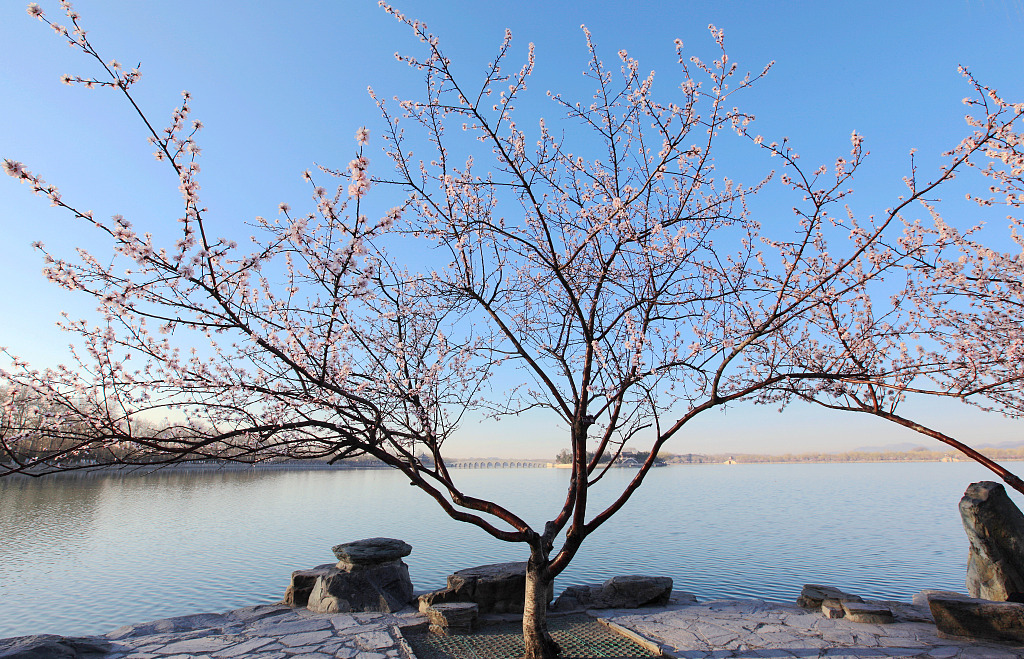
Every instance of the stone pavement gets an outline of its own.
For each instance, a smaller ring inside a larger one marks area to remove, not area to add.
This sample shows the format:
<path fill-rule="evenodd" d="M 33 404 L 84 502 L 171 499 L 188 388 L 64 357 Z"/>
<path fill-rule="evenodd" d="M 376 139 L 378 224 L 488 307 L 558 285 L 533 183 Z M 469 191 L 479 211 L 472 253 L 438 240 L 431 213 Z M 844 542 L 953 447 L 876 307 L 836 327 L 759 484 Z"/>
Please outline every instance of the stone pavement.
<path fill-rule="evenodd" d="M 869 624 L 853 622 L 843 618 L 827 619 L 820 612 L 804 609 L 796 605 L 748 600 L 720 600 L 697 604 L 671 605 L 656 611 L 642 610 L 600 612 L 602 618 L 655 644 L 669 656 L 687 659 L 825 657 L 832 659 L 918 658 L 925 659 L 1003 659 L 1024 657 L 1024 646 L 939 638 L 928 608 L 904 603 L 888 602 L 896 618 L 895 624 Z"/>
<path fill-rule="evenodd" d="M 702 603 L 679 603 L 657 608 L 635 610 L 595 610 L 588 612 L 651 648 L 661 649 L 667 656 L 683 658 L 796 658 L 863 659 L 909 657 L 924 659 L 1000 659 L 1024 656 L 1024 646 L 940 639 L 925 607 L 890 602 L 896 616 L 896 624 L 864 624 L 842 619 L 826 619 L 819 613 L 792 605 L 751 600 L 721 600 Z M 320 614 L 276 604 L 250 607 L 222 614 L 199 614 L 122 627 L 103 636 L 74 639 L 48 635 L 0 640 L 0 658 L 72 657 L 122 659 L 416 659 L 401 632 L 426 629 L 426 618 L 410 609 L 407 613 Z"/>
<path fill-rule="evenodd" d="M 126 626 L 102 636 L 79 639 L 39 636 L 0 640 L 0 657 L 70 657 L 121 659 L 409 659 L 412 655 L 399 629 L 426 625 L 425 617 L 417 613 L 398 614 L 366 613 L 338 614 L 316 614 L 304 609 L 277 604 L 250 607 L 221 614 L 198 614 Z"/>

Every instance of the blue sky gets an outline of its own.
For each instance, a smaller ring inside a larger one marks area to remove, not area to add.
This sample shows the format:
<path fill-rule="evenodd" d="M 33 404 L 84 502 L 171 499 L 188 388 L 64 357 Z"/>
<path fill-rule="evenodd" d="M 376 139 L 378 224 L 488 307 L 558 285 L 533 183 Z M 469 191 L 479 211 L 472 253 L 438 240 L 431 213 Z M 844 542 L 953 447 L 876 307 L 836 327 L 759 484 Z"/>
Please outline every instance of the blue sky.
<path fill-rule="evenodd" d="M 654 71 L 665 94 L 680 82 L 672 40 L 682 38 L 688 52 L 710 59 L 714 52 L 707 24 L 724 28 L 729 57 L 744 70 L 758 71 L 772 59 L 777 63 L 766 79 L 746 96 L 742 106 L 758 116 L 756 131 L 772 139 L 790 136 L 805 162 L 830 161 L 848 149 L 851 130 L 864 134 L 871 156 L 857 179 L 857 208 L 881 210 L 899 192 L 910 147 L 916 147 L 927 164 L 964 135 L 962 98 L 971 91 L 955 69 L 960 63 L 1012 100 L 1024 99 L 1024 54 L 1018 46 L 1024 22 L 1022 2 L 1007 0 L 924 2 L 576 2 L 421 0 L 395 3 L 402 12 L 426 21 L 465 78 L 479 76 L 493 56 L 507 26 L 515 34 L 513 62 L 520 61 L 530 41 L 537 46 L 537 68 L 526 113 L 558 115 L 542 96 L 547 90 L 583 97 L 590 89 L 580 75 L 587 62 L 580 24 L 586 24 L 609 63 L 620 48 Z M 75 3 L 92 42 L 106 58 L 142 65 L 143 79 L 134 89 L 145 110 L 161 128 L 187 88 L 193 95 L 193 117 L 203 121 L 202 197 L 223 236 L 249 235 L 242 223 L 257 215 L 274 215 L 279 203 L 304 204 L 309 192 L 299 173 L 317 163 L 341 168 L 352 156 L 356 128 L 380 126 L 376 110 L 365 91 L 370 84 L 384 97 L 416 95 L 418 76 L 392 58 L 395 51 L 417 53 L 419 43 L 371 0 L 294 2 L 82 0 Z M 153 160 L 142 129 L 128 107 L 112 93 L 60 85 L 60 74 L 91 75 L 94 65 L 25 13 L 24 3 L 9 0 L 0 5 L 0 40 L 8 54 L 0 71 L 0 157 L 16 159 L 61 189 L 66 200 L 103 216 L 121 212 L 138 226 L 168 226 L 178 215 L 179 197 L 171 170 Z M 52 327 L 60 310 L 87 315 L 93 305 L 45 283 L 30 243 L 40 239 L 55 253 L 69 254 L 75 246 L 102 247 L 85 229 L 6 176 L 0 182 L 0 276 L 5 283 L 0 342 L 40 367 L 62 361 L 68 338 Z M 819 450 L 918 440 L 880 422 L 799 411 L 785 414 L 742 406 L 712 416 L 667 448 L 670 452 Z M 477 455 L 545 455 L 558 449 L 557 432 L 540 421 L 481 429 L 481 436 L 458 453 Z M 947 405 L 922 408 L 937 425 L 969 442 L 1024 440 L 1021 424 Z M 41 3 L 51 18 L 60 18 L 58 3 Z M 509 442 L 528 434 L 535 440 Z"/>

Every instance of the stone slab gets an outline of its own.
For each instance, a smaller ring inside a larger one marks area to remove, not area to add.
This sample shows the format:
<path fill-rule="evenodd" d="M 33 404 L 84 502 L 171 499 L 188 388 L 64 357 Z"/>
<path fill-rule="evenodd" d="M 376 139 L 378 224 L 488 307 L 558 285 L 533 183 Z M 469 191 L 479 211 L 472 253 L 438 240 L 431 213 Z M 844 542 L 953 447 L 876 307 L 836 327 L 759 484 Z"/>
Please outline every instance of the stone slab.
<path fill-rule="evenodd" d="M 871 602 L 865 602 L 843 601 L 841 605 L 845 613 L 845 618 L 852 622 L 874 624 L 890 624 L 894 622 L 894 617 L 891 610 L 883 604 Z"/>
<path fill-rule="evenodd" d="M 951 598 L 931 597 L 929 604 L 939 633 L 945 636 L 973 638 L 1015 642 L 1024 644 L 1024 604 L 1008 602 L 1000 602 L 971 598 Z"/>
<path fill-rule="evenodd" d="M 332 549 L 339 562 L 355 565 L 371 565 L 398 560 L 412 553 L 412 546 L 402 540 L 391 538 L 375 537 L 336 545 Z"/>
<path fill-rule="evenodd" d="M 446 598 L 442 601 L 453 601 L 474 602 L 479 605 L 480 614 L 522 613 L 524 606 L 526 574 L 526 562 L 510 562 L 479 566 L 458 571 L 449 576 L 447 580 L 447 588 L 454 591 L 453 599 Z M 553 596 L 553 584 L 549 584 L 547 600 L 551 600 Z"/>
<path fill-rule="evenodd" d="M 829 599 L 841 602 L 848 601 L 864 601 L 859 596 L 847 593 L 837 588 L 832 586 L 813 584 L 808 584 L 803 587 L 801 594 L 797 600 L 797 604 L 804 608 L 819 610 L 824 600 Z"/>

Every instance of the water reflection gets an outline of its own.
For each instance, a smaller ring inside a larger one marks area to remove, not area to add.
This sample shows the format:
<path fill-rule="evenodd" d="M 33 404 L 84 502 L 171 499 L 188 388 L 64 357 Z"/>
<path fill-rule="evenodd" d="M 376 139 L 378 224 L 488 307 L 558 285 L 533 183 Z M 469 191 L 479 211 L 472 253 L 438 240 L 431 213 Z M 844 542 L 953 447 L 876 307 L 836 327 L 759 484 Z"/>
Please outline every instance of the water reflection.
<path fill-rule="evenodd" d="M 498 542 L 472 526 L 453 522 L 397 472 L 365 471 L 222 472 L 0 480 L 0 637 L 33 633 L 98 633 L 125 623 L 279 600 L 292 570 L 332 561 L 331 545 L 372 535 L 400 537 L 414 546 L 407 560 L 417 589 L 440 587 L 448 573 L 474 564 L 525 559 L 524 547 Z M 631 502 L 589 540 L 555 587 L 602 580 L 614 574 L 646 573 L 672 576 L 678 586 L 704 597 L 794 598 L 803 583 L 826 582 L 869 596 L 905 599 L 924 587 L 962 589 L 967 545 L 955 506 L 968 483 L 990 477 L 975 464 L 912 464 L 679 466 L 655 470 Z M 539 526 L 561 505 L 568 475 L 564 469 L 465 470 L 457 473 L 466 493 L 510 503 L 517 514 Z M 612 470 L 604 480 L 616 494 L 636 471 Z M 598 491 L 592 501 L 607 504 L 612 494 Z"/>

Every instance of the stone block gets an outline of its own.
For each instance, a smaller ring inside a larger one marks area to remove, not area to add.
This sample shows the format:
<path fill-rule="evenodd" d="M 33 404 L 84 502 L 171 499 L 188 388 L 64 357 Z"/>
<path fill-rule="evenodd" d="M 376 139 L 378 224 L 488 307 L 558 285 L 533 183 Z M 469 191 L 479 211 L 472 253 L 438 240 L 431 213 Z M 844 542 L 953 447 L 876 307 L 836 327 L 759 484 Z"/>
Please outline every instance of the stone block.
<path fill-rule="evenodd" d="M 967 638 L 1024 643 L 1024 604 L 1009 602 L 999 602 L 975 598 L 946 598 L 935 596 L 928 601 L 940 637 L 947 638 L 967 637 Z"/>
<path fill-rule="evenodd" d="M 846 593 L 834 587 L 830 586 L 812 584 L 808 584 L 803 587 L 801 594 L 797 600 L 797 604 L 803 608 L 814 609 L 819 609 L 825 599 L 833 599 L 841 602 L 848 601 L 864 601 L 859 596 Z"/>
<path fill-rule="evenodd" d="M 478 604 L 467 602 L 452 602 L 438 604 L 428 608 L 426 612 L 429 622 L 429 631 L 434 634 L 443 635 L 464 634 L 471 633 L 477 625 L 479 610 Z"/>
<path fill-rule="evenodd" d="M 825 618 L 834 619 L 842 618 L 846 615 L 841 601 L 834 599 L 827 598 L 823 600 L 821 607 L 821 611 Z"/>
<path fill-rule="evenodd" d="M 890 624 L 894 622 L 894 617 L 891 610 L 886 605 L 879 603 L 872 603 L 860 601 L 842 601 L 841 604 L 845 614 L 845 618 L 853 622 L 863 623 L 884 624 Z"/>
<path fill-rule="evenodd" d="M 481 614 L 500 613 L 520 613 L 524 610 L 526 571 L 526 562 L 512 562 L 480 566 L 458 571 L 448 577 L 447 582 L 448 588 L 454 591 L 455 601 L 477 603 Z M 553 585 L 549 585 L 547 596 L 548 602 L 553 596 Z"/>
<path fill-rule="evenodd" d="M 286 590 L 283 600 L 284 604 L 297 607 L 306 607 L 311 593 L 318 578 L 325 576 L 334 564 L 325 564 L 312 569 L 304 570 L 299 570 L 292 572 L 290 584 Z"/>
<path fill-rule="evenodd" d="M 638 575 L 627 575 L 613 577 L 600 585 L 571 586 L 565 589 L 552 608 L 558 612 L 583 608 L 601 609 L 616 608 L 638 608 L 644 606 L 662 606 L 668 604 L 672 593 L 672 579 L 668 577 L 657 577 Z"/>

